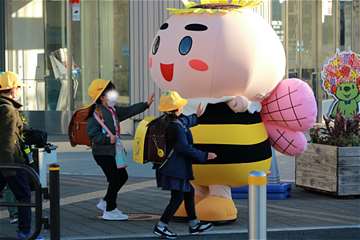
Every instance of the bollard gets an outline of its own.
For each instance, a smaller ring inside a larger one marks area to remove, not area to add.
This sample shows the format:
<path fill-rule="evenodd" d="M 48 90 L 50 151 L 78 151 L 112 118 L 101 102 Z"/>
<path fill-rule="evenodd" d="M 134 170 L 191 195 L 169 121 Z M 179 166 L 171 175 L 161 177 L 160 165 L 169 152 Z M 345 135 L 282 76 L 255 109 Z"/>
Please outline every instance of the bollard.
<path fill-rule="evenodd" d="M 49 168 L 49 189 L 50 211 L 50 239 L 53 240 L 59 240 L 60 238 L 60 190 L 59 173 L 60 169 L 59 165 L 55 164 L 51 164 Z"/>
<path fill-rule="evenodd" d="M 272 157 L 270 171 L 270 175 L 267 176 L 268 183 L 271 184 L 279 184 L 280 182 L 280 177 L 279 170 L 277 162 L 276 152 L 275 152 L 274 148 L 270 148 L 272 149 Z"/>
<path fill-rule="evenodd" d="M 248 179 L 249 189 L 248 201 L 249 213 L 249 219 L 248 232 L 249 240 L 266 240 L 266 191 L 267 177 L 265 172 L 257 171 L 252 171 L 249 175 Z"/>

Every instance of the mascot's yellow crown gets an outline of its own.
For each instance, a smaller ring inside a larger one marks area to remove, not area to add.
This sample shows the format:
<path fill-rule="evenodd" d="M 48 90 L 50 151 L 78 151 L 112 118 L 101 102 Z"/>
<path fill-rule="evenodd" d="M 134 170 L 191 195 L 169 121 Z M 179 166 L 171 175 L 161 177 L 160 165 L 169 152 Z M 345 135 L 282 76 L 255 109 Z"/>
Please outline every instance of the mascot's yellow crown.
<path fill-rule="evenodd" d="M 170 14 L 192 14 L 190 13 L 202 14 L 206 13 L 207 14 L 226 13 L 232 11 L 237 11 L 244 8 L 255 8 L 260 5 L 263 0 L 200 0 L 196 2 L 188 0 L 182 0 L 183 5 L 184 4 L 185 8 L 183 9 L 169 8 Z"/>

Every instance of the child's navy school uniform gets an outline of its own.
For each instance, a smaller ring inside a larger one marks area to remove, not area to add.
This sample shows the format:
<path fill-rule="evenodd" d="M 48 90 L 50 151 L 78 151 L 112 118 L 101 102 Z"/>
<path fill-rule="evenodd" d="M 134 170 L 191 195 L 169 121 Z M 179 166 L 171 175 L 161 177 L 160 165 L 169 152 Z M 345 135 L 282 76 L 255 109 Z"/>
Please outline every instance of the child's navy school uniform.
<path fill-rule="evenodd" d="M 161 168 L 157 169 L 156 176 L 157 174 L 157 181 L 158 187 L 160 187 L 164 190 L 172 190 L 184 192 L 188 192 L 192 191 L 192 187 L 190 181 L 194 179 L 192 167 L 192 162 L 202 163 L 207 161 L 208 153 L 197 149 L 193 145 L 193 139 L 190 128 L 197 125 L 197 116 L 195 114 L 189 116 L 181 115 L 177 120 L 170 123 L 167 130 L 167 141 L 169 141 L 170 150 L 168 148 L 168 154 L 173 148 L 173 153 L 165 164 Z"/>

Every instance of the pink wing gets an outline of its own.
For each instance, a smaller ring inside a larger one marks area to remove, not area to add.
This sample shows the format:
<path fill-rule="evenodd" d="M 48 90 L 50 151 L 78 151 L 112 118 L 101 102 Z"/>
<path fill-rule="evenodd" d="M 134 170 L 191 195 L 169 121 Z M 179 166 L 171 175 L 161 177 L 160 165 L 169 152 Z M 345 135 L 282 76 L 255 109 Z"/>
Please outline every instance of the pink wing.
<path fill-rule="evenodd" d="M 289 155 L 297 155 L 303 152 L 306 147 L 306 139 L 303 133 L 313 126 L 316 120 L 317 110 L 316 101 L 312 89 L 303 81 L 299 79 L 286 79 L 281 82 L 268 98 L 262 102 L 262 118 L 266 126 L 273 146 L 279 151 Z"/>
<path fill-rule="evenodd" d="M 262 102 L 262 112 L 261 112 L 263 121 L 297 131 L 305 131 L 312 127 L 316 121 L 317 109 L 316 101 L 312 89 L 305 82 L 299 79 L 287 79 L 282 81 L 267 99 Z"/>
<path fill-rule="evenodd" d="M 303 132 L 298 131 L 294 131 L 275 125 L 270 124 L 266 124 L 266 126 L 270 139 L 271 145 L 278 151 L 284 154 L 291 156 L 296 156 L 304 152 L 307 146 L 307 140 Z"/>

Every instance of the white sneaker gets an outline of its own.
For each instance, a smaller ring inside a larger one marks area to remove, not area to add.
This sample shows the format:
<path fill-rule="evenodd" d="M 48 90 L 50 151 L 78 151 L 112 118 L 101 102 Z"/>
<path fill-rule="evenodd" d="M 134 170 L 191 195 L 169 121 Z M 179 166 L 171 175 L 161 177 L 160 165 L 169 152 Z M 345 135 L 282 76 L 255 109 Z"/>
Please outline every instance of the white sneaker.
<path fill-rule="evenodd" d="M 113 209 L 120 214 L 124 215 L 128 216 L 122 212 L 122 211 L 117 208 Z"/>
<path fill-rule="evenodd" d="M 99 210 L 104 211 L 106 211 L 107 203 L 107 202 L 102 199 L 101 199 L 97 205 L 96 206 Z"/>
<path fill-rule="evenodd" d="M 117 209 L 115 209 L 111 211 L 104 211 L 102 218 L 105 220 L 116 221 L 121 221 L 128 220 L 128 215 L 124 214 L 119 210 Z"/>

